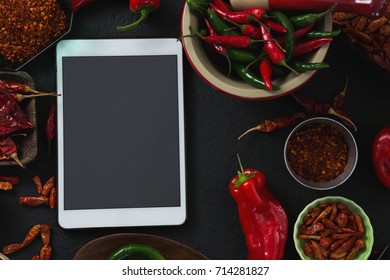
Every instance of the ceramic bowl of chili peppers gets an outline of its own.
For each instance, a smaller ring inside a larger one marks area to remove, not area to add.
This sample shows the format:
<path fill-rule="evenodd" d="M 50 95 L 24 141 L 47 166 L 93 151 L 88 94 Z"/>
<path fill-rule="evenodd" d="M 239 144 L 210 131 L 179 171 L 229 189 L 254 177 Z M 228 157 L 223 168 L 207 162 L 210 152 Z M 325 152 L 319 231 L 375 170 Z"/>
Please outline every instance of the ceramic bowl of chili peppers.
<path fill-rule="evenodd" d="M 284 157 L 286 166 L 289 172 L 296 181 L 306 187 L 317 190 L 328 190 L 341 185 L 351 176 L 356 166 L 358 158 L 358 150 L 356 142 L 351 132 L 341 123 L 331 118 L 325 117 L 315 117 L 306 120 L 297 125 L 290 133 L 285 143 L 284 152 Z"/>
<path fill-rule="evenodd" d="M 293 236 L 295 247 L 301 259 L 306 260 L 365 260 L 369 259 L 372 249 L 374 241 L 374 232 L 369 218 L 362 208 L 352 200 L 339 196 L 327 196 L 315 200 L 306 206 L 298 216 L 294 226 Z"/>
<path fill-rule="evenodd" d="M 242 99 L 253 100 L 262 100 L 271 99 L 283 96 L 297 89 L 309 81 L 318 70 L 330 67 L 324 61 L 333 36 L 338 35 L 332 29 L 332 19 L 331 15 L 332 7 L 321 13 L 311 13 L 311 17 L 304 15 L 289 16 L 281 11 L 266 11 L 260 8 L 255 8 L 242 11 L 235 11 L 223 0 L 186 0 L 182 13 L 181 26 L 181 31 L 183 47 L 187 57 L 194 70 L 206 83 L 220 92 Z"/>

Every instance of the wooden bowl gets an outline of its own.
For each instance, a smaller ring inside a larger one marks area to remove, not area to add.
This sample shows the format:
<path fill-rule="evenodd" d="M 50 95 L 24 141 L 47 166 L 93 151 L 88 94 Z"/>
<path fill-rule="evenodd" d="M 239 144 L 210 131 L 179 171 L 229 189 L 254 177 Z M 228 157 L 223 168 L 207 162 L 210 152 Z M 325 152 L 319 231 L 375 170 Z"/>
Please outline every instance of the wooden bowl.
<path fill-rule="evenodd" d="M 170 239 L 158 236 L 152 235 L 133 233 L 122 233 L 118 234 L 114 234 L 98 238 L 88 243 L 79 250 L 74 256 L 74 260 L 107 260 L 111 253 L 122 246 L 133 243 L 142 244 L 154 247 L 161 252 L 167 260 L 204 260 L 208 259 L 207 257 L 193 249 L 178 242 Z M 134 258 L 135 259 L 142 259 L 140 258 Z"/>

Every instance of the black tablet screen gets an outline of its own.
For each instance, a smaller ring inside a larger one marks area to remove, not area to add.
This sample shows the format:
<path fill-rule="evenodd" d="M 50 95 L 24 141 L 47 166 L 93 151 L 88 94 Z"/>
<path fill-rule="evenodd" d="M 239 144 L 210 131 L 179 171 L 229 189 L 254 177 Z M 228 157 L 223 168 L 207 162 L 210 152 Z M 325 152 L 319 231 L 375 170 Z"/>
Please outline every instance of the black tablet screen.
<path fill-rule="evenodd" d="M 63 57 L 63 103 L 64 143 L 64 210 L 115 208 L 156 207 L 169 207 L 180 206 L 179 137 L 178 107 L 177 58 L 174 54 L 161 56 Z"/>

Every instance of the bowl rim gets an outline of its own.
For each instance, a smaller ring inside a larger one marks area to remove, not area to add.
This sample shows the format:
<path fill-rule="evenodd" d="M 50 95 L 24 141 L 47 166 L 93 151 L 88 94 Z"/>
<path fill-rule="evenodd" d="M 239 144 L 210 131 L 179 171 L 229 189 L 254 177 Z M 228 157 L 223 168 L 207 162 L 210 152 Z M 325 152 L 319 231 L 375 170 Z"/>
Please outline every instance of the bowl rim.
<path fill-rule="evenodd" d="M 270 92 L 260 89 L 258 89 L 241 81 L 237 81 L 238 85 L 228 85 L 228 88 L 223 88 L 223 81 L 214 77 L 210 70 L 203 66 L 197 55 L 191 55 L 192 44 L 190 44 L 190 38 L 184 36 L 189 35 L 189 31 L 184 29 L 186 21 L 190 21 L 190 17 L 197 17 L 190 12 L 187 2 L 185 2 L 182 9 L 180 30 L 181 34 L 183 48 L 187 58 L 191 66 L 197 74 L 207 85 L 224 94 L 240 99 L 256 101 L 269 100 L 279 98 L 287 95 L 297 90 L 307 83 L 314 75 L 318 70 L 304 72 L 292 79 L 295 81 L 288 83 L 294 84 L 288 89 L 283 89 L 283 87 L 279 90 Z M 316 61 L 323 61 L 327 54 L 330 46 L 329 42 L 320 47 L 313 55 Z M 330 14 L 325 17 L 325 29 L 332 29 L 332 18 Z M 219 75 L 218 70 L 211 65 L 215 72 Z M 290 73 L 288 77 L 295 74 Z M 198 24 L 198 20 L 196 20 L 196 24 Z"/>
<path fill-rule="evenodd" d="M 358 159 L 358 150 L 357 143 L 353 135 L 350 130 L 341 123 L 331 118 L 327 117 L 314 117 L 305 120 L 296 125 L 291 131 L 287 137 L 284 145 L 283 154 L 286 168 L 290 174 L 297 182 L 306 187 L 311 189 L 318 190 L 329 190 L 337 187 L 341 185 L 347 181 L 353 173 L 357 165 Z M 334 179 L 327 182 L 321 183 L 311 182 L 303 178 L 296 174 L 289 164 L 287 157 L 287 146 L 290 139 L 294 134 L 297 130 L 306 125 L 312 123 L 320 123 L 324 122 L 331 125 L 340 131 L 346 139 L 345 140 L 352 143 L 352 145 L 348 145 L 349 151 L 353 150 L 355 154 L 349 173 L 341 180 L 337 182 L 336 180 L 346 171 L 344 170 L 339 176 Z M 322 184 L 326 184 L 328 186 L 323 187 Z"/>
<path fill-rule="evenodd" d="M 314 258 L 305 255 L 301 246 L 304 241 L 297 238 L 298 233 L 301 222 L 310 209 L 314 207 L 315 205 L 326 202 L 341 202 L 346 203 L 350 207 L 352 206 L 351 212 L 355 208 L 355 215 L 357 211 L 362 218 L 364 223 L 365 233 L 363 240 L 365 241 L 366 247 L 353 260 L 367 260 L 370 256 L 373 247 L 374 241 L 374 230 L 372 225 L 370 219 L 362 207 L 352 200 L 342 196 L 324 196 L 326 197 L 321 197 L 314 200 L 310 203 L 306 205 L 302 211 L 299 214 L 294 224 L 293 231 L 293 237 L 295 249 L 302 260 L 314 260 Z"/>

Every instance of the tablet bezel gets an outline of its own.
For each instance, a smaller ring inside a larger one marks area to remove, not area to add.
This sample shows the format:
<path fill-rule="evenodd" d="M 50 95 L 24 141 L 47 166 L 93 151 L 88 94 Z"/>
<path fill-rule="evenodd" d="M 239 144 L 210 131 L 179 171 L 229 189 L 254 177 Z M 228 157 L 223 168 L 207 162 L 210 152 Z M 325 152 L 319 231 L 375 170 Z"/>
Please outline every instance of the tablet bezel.
<path fill-rule="evenodd" d="M 58 222 L 61 227 L 66 229 L 77 228 L 118 227 L 141 226 L 176 225 L 183 224 L 186 219 L 186 178 L 185 155 L 184 114 L 183 86 L 182 45 L 178 39 L 165 38 L 163 39 L 99 39 L 77 40 L 62 40 L 57 45 L 56 59 L 57 67 L 57 93 L 61 95 L 57 98 L 58 156 Z M 64 205 L 64 158 L 64 135 L 63 110 L 64 102 L 62 62 L 64 57 L 113 56 L 150 56 L 161 55 L 173 55 L 177 56 L 178 108 L 179 137 L 180 203 L 179 207 L 116 208 L 110 209 L 97 209 L 65 210 Z"/>

